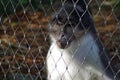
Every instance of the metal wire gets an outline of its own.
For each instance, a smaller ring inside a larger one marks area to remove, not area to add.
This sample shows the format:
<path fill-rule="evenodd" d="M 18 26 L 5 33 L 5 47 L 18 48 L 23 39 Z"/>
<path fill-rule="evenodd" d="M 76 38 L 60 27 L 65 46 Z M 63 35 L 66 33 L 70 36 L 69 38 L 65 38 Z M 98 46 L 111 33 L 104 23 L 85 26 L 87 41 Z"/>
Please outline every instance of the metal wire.
<path fill-rule="evenodd" d="M 52 13 L 57 13 L 57 12 L 59 8 L 58 8 L 53 5 L 57 3 L 57 6 L 60 7 L 64 5 L 67 0 L 59 0 L 59 2 L 58 2 L 54 0 L 38 0 L 34 1 L 30 0 L 0 0 L 0 11 L 1 9 L 0 16 L 0 80 L 46 80 L 47 78 L 46 63 L 46 58 L 50 45 L 50 41 L 48 27 L 50 21 L 52 16 L 53 16 Z M 117 10 L 118 6 L 119 8 L 120 1 L 115 0 L 116 2 L 113 0 L 109 1 L 105 0 L 89 0 L 88 4 L 85 0 L 85 3 L 87 8 L 87 10 L 90 6 L 92 14 L 91 17 L 93 18 L 96 30 L 97 30 L 97 34 L 101 39 L 100 41 L 109 54 L 110 59 L 109 63 L 112 63 L 117 64 L 116 67 L 119 68 L 118 71 L 115 71 L 114 74 L 115 77 L 119 75 L 120 75 L 120 20 L 119 9 Z M 67 73 L 71 78 L 71 80 L 75 80 L 74 79 L 70 72 L 68 71 L 67 71 L 63 73 Z M 87 57 L 86 55 L 83 60 L 83 64 Z M 69 18 L 69 14 L 72 14 L 72 12 L 68 14 L 66 12 L 66 14 Z M 74 56 L 77 49 L 72 52 L 73 53 L 74 53 L 73 57 Z M 62 56 L 61 54 L 61 58 L 62 58 L 64 62 L 66 62 Z M 75 5 L 79 0 L 75 2 L 72 0 Z M 70 63 L 67 64 L 68 68 L 70 64 Z M 58 74 L 60 74 L 58 69 Z M 84 24 L 82 23 L 77 23 L 80 24 Z M 90 11 L 89 14 L 91 14 Z M 73 11 L 75 10 L 74 8 Z M 110 66 L 109 64 L 107 65 Z"/>

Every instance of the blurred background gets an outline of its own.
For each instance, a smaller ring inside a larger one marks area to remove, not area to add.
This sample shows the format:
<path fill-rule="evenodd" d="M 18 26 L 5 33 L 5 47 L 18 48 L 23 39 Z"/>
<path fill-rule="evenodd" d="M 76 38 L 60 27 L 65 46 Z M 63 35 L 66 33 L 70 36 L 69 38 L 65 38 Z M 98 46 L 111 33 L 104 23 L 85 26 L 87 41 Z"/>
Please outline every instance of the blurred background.
<path fill-rule="evenodd" d="M 63 1 L 65 0 L 0 0 L 0 80 L 46 80 L 46 61 L 46 57 L 50 44 L 50 40 L 48 34 L 48 24 L 51 18 L 51 14 L 55 12 L 56 12 L 57 8 L 53 6 L 56 2 L 57 7 L 58 6 L 65 2 Z M 103 42 L 104 45 L 107 50 L 108 51 L 111 58 L 111 61 L 119 65 L 120 65 L 120 0 L 90 0 L 88 4 L 91 9 L 95 26 L 99 36 Z"/>

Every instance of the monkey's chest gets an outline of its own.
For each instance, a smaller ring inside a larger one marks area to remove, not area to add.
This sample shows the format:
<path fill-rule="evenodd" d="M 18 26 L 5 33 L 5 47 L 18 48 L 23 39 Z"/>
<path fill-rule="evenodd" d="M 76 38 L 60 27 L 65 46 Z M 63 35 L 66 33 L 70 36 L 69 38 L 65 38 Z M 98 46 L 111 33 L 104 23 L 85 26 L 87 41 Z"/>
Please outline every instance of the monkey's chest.
<path fill-rule="evenodd" d="M 96 78 L 98 79 L 96 80 L 101 80 L 99 79 L 98 78 L 98 75 L 95 74 L 91 67 L 86 67 L 81 64 L 82 65 L 80 65 L 73 60 L 64 56 L 65 57 L 59 57 L 58 59 L 52 58 L 54 57 L 58 57 L 56 56 L 52 56 L 50 57 L 49 55 L 48 64 L 48 74 L 50 78 L 51 76 L 51 80 L 94 80 L 94 78 Z"/>
<path fill-rule="evenodd" d="M 48 53 L 47 60 L 48 76 L 48 80 L 95 80 L 90 78 L 97 78 L 99 77 L 94 73 L 95 71 L 92 67 L 88 66 L 85 64 L 83 63 L 85 62 L 81 63 L 83 62 L 79 60 L 79 57 L 76 57 L 81 55 L 74 55 L 74 57 L 72 56 L 67 55 L 71 53 L 68 53 L 65 51 L 60 50 L 56 47 L 52 48 L 51 48 Z M 98 80 L 100 79 L 96 79 Z"/>

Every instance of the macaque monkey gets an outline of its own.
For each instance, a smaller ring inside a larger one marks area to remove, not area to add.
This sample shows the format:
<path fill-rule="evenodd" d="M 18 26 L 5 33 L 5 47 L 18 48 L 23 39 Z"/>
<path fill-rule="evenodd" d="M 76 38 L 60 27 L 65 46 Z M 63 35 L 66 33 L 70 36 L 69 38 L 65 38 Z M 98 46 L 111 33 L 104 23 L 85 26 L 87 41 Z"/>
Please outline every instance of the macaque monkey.
<path fill-rule="evenodd" d="M 112 67 L 112 63 L 110 63 L 110 59 L 103 46 L 101 42 L 101 41 L 97 35 L 93 22 L 92 18 L 91 13 L 85 4 L 85 1 L 79 0 L 66 0 L 62 7 L 58 9 L 56 13 L 54 13 L 53 17 L 49 25 L 50 34 L 51 42 L 52 40 L 50 48 L 48 52 L 47 59 L 47 66 L 48 76 L 48 80 L 120 80 L 120 74 L 116 74 L 118 70 L 118 69 L 113 66 Z"/>

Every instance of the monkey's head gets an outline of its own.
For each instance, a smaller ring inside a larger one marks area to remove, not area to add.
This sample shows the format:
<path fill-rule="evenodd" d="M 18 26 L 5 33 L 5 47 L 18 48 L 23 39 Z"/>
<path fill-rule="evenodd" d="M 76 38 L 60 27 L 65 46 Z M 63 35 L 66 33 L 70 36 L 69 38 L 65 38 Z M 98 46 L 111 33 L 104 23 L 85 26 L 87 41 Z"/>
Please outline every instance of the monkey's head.
<path fill-rule="evenodd" d="M 74 5 L 73 3 L 65 3 L 64 6 L 63 6 L 57 10 L 57 11 L 53 16 L 52 21 L 51 19 L 49 30 L 50 28 L 50 34 L 54 39 L 57 43 L 58 46 L 62 49 L 68 48 L 72 42 L 77 40 L 80 39 L 81 36 L 85 34 L 86 31 L 90 29 L 90 25 L 93 24 L 91 20 L 92 20 L 88 11 L 87 10 L 85 11 L 86 10 L 81 8 L 83 7 L 76 5 L 78 4 Z"/>

